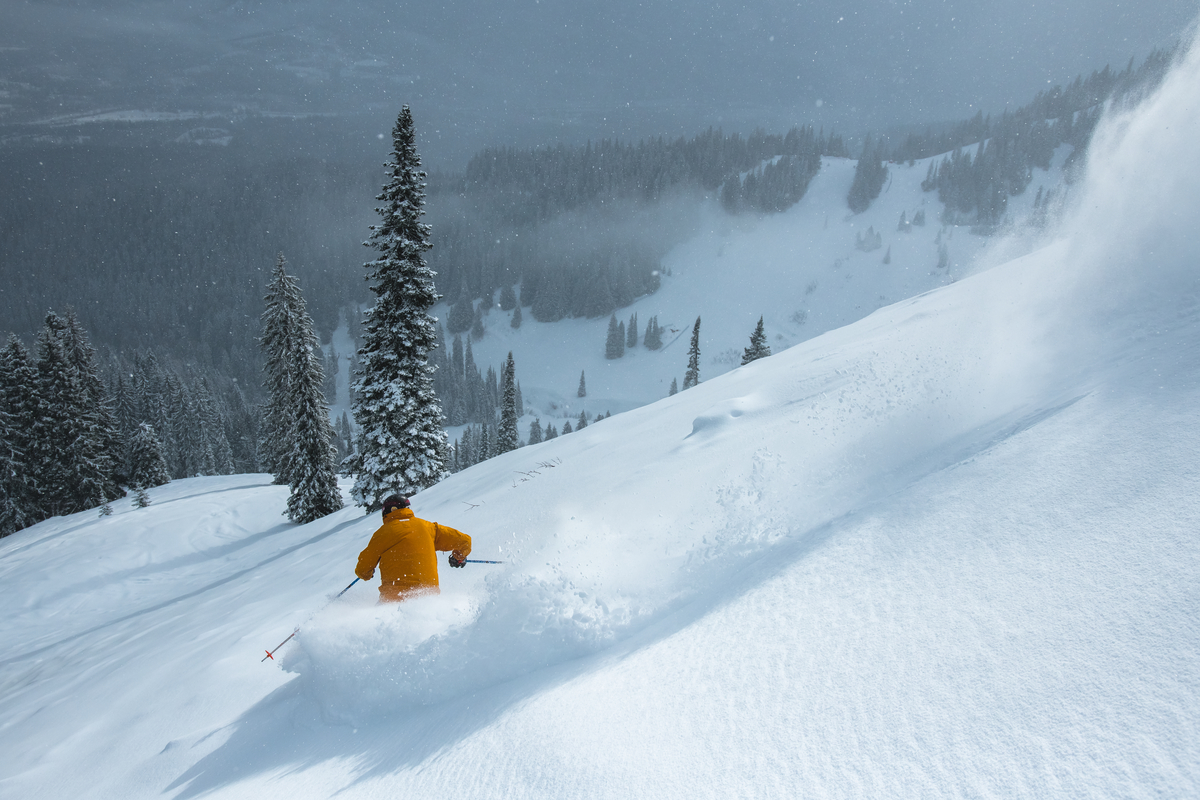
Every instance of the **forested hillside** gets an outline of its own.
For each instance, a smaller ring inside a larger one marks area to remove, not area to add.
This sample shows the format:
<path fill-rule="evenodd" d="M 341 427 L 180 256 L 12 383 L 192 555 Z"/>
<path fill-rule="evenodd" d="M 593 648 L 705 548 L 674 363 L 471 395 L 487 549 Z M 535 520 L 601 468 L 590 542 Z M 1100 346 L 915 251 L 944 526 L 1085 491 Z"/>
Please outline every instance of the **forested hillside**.
<path fill-rule="evenodd" d="M 357 307 L 368 300 L 363 271 L 366 238 L 383 173 L 379 159 L 322 159 L 311 137 L 290 148 L 263 145 L 288 143 L 287 124 L 265 122 L 241 140 L 238 128 L 196 128 L 153 144 L 145 133 L 49 142 L 5 140 L 0 151 L 5 192 L 0 194 L 0 326 L 30 343 L 62 313 L 98 346 L 85 371 L 99 373 L 108 396 L 90 399 L 108 408 L 126 449 L 144 421 L 155 429 L 167 472 L 174 477 L 258 469 L 259 405 L 262 401 L 260 318 L 269 268 L 282 251 L 298 279 L 320 338 L 325 342 L 341 319 L 357 340 Z M 570 318 L 604 318 L 659 288 L 661 260 L 672 247 L 692 235 L 700 204 L 716 201 L 730 214 L 764 214 L 785 210 L 803 197 L 825 158 L 849 157 L 853 152 L 837 133 L 797 126 L 783 135 L 757 131 L 747 136 L 710 129 L 695 137 L 483 150 L 458 175 L 439 171 L 428 177 L 428 217 L 434 229 L 429 261 L 449 308 L 432 359 L 439 368 L 435 386 L 450 424 L 479 426 L 464 436 L 495 441 L 501 380 L 492 364 L 475 365 L 470 342 L 484 336 L 483 318 L 498 305 L 518 328 L 524 312 L 541 323 Z M 947 154 L 931 162 L 922 189 L 938 193 L 942 225 L 967 224 L 986 234 L 1005 222 L 1009 198 L 1026 191 L 1034 168 L 1046 169 L 1057 147 L 1070 145 L 1079 164 L 1105 103 L 1132 103 L 1161 81 L 1174 53 L 1156 50 L 1140 66 L 1100 71 L 1040 94 L 1027 106 L 906 135 L 870 137 L 852 147 L 858 163 L 845 207 L 828 211 L 859 213 L 870 207 L 889 179 L 889 164 Z M 50 356 L 44 343 L 25 356 L 10 342 L 9 374 Z M 339 454 L 346 455 L 351 425 L 342 417 L 336 430 Z M 330 355 L 326 396 L 334 402 L 338 357 Z M 1052 198 L 1038 192 L 1033 223 L 1041 222 Z M 108 470 L 118 479 L 132 468 L 124 452 Z M 855 246 L 870 251 L 880 234 L 868 228 Z M 488 445 L 471 446 L 486 458 Z"/>
<path fill-rule="evenodd" d="M 147 136 L 113 135 L 71 142 L 18 141 L 0 146 L 0 221 L 0 328 L 30 339 L 48 311 L 71 305 L 101 348 L 156 349 L 161 357 L 212 368 L 248 387 L 257 383 L 256 321 L 267 274 L 278 252 L 284 252 L 307 293 L 316 328 L 326 340 L 343 310 L 368 298 L 361 280 L 362 248 L 381 177 L 377 159 L 329 158 L 310 140 L 289 151 L 287 126 L 277 123 L 241 136 L 238 129 L 195 129 L 150 146 Z M 693 137 L 522 149 L 492 148 L 477 154 L 460 174 L 437 172 L 429 176 L 429 220 L 434 226 L 430 264 L 438 273 L 438 291 L 461 306 L 448 324 L 450 334 L 466 332 L 472 325 L 476 300 L 494 304 L 497 291 L 519 287 L 519 302 L 539 321 L 606 315 L 656 288 L 661 255 L 689 232 L 686 210 L 662 211 L 673 197 L 717 196 L 731 213 L 781 211 L 801 198 L 823 155 L 851 156 L 841 135 L 799 126 L 782 135 L 757 130 L 748 136 L 712 129 Z M 1159 82 L 1173 52 L 1155 51 L 1139 66 L 1115 72 L 1108 68 L 1039 94 L 1027 107 L 881 139 L 874 153 L 883 162 L 949 154 L 927 177 L 954 220 L 993 226 L 1004 218 L 1005 198 L 1026 189 L 1030 166 L 1044 166 L 1055 146 L 1066 142 L 1082 150 L 1105 100 L 1135 96 Z M 264 156 L 266 139 L 278 143 Z"/>

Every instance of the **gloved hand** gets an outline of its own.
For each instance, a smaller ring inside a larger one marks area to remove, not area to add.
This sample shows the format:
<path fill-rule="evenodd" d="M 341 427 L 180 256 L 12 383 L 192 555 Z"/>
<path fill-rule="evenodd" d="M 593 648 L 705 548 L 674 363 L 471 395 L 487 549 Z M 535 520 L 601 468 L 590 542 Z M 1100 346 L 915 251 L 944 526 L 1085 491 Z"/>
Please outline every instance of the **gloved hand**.
<path fill-rule="evenodd" d="M 459 557 L 457 553 L 452 553 L 449 557 L 449 566 L 456 568 L 460 568 L 464 567 L 466 562 L 465 557 Z"/>

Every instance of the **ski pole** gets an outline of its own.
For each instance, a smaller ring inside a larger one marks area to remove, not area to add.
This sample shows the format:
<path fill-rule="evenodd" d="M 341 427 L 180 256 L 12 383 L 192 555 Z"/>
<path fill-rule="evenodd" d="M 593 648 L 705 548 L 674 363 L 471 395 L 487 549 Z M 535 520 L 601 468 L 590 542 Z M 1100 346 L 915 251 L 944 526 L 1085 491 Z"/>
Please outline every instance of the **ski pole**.
<path fill-rule="evenodd" d="M 491 560 L 465 559 L 463 560 L 467 563 L 496 564 L 502 564 L 507 562 L 501 561 Z"/>
<path fill-rule="evenodd" d="M 273 661 L 273 653 L 277 651 L 285 644 L 293 638 L 299 631 L 299 627 L 297 627 L 289 637 L 288 637 L 273 650 L 266 651 L 266 655 L 260 662 L 264 662 L 269 658 Z"/>
<path fill-rule="evenodd" d="M 273 653 L 278 651 L 281 647 L 289 641 L 299 632 L 300 628 L 298 626 L 290 635 L 273 650 L 266 651 L 266 655 L 259 663 L 268 659 L 274 660 Z M 347 592 L 356 583 L 361 579 L 357 578 L 335 596 L 335 600 Z"/>

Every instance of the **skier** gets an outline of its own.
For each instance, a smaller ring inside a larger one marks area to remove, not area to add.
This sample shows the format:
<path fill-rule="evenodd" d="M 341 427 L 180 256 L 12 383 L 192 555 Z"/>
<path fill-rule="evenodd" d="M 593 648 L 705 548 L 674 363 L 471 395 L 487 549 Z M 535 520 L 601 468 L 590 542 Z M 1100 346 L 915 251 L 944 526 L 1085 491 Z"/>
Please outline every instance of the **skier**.
<path fill-rule="evenodd" d="M 462 568 L 471 550 L 471 538 L 457 530 L 414 517 L 408 498 L 400 495 L 391 495 L 382 502 L 383 525 L 375 532 L 366 548 L 360 554 L 355 572 L 361 580 L 371 581 L 377 564 L 381 572 L 380 602 L 399 602 L 416 595 L 439 592 L 436 551 L 452 551 L 448 561 L 451 567 Z"/>

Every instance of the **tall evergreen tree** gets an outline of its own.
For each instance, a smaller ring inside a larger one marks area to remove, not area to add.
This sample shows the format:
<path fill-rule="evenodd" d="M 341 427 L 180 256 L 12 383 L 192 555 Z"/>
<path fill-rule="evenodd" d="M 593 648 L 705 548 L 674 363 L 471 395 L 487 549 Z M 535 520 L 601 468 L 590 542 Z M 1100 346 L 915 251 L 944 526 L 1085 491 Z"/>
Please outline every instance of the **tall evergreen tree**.
<path fill-rule="evenodd" d="M 662 347 L 662 331 L 658 324 L 657 317 L 653 315 L 648 321 L 645 330 L 643 343 L 646 348 L 650 350 L 656 350 Z"/>
<path fill-rule="evenodd" d="M 449 312 L 447 321 L 448 329 L 451 333 L 459 334 L 470 329 L 474 320 L 474 310 L 473 303 L 466 295 L 464 290 L 457 302 L 452 305 Z"/>
<path fill-rule="evenodd" d="M 511 285 L 506 284 L 501 290 L 499 301 L 499 305 L 502 310 L 507 311 L 512 310 L 518 307 L 518 303 L 516 293 Z"/>
<path fill-rule="evenodd" d="M 630 318 L 627 328 L 626 347 L 631 348 L 636 347 L 638 343 L 638 325 L 637 314 L 633 313 Z"/>
<path fill-rule="evenodd" d="M 540 422 L 540 419 L 536 419 L 531 423 L 528 440 L 528 444 L 531 445 L 539 443 L 543 440 L 543 434 Z"/>
<path fill-rule="evenodd" d="M 672 382 L 669 388 L 669 396 L 672 396 L 678 393 L 678 388 L 677 379 L 673 377 Z"/>
<path fill-rule="evenodd" d="M 484 304 L 482 303 L 476 308 L 473 322 L 470 333 L 471 337 L 478 341 L 485 335 L 486 331 L 483 321 Z"/>
<path fill-rule="evenodd" d="M 337 377 L 339 369 L 340 360 L 340 356 L 333 348 L 331 342 L 330 353 L 326 356 L 324 369 L 325 379 L 325 383 L 322 389 L 323 394 L 329 404 L 336 404 L 337 400 Z"/>
<path fill-rule="evenodd" d="M 299 286 L 295 279 L 287 273 L 284 255 L 279 253 L 265 299 L 266 307 L 262 315 L 262 334 L 260 345 L 264 353 L 264 383 L 267 393 L 260 430 L 259 460 L 266 469 L 274 474 L 276 484 L 285 485 L 291 483 L 286 463 L 286 456 L 291 450 L 291 432 L 294 425 L 290 403 L 293 393 L 291 384 L 295 376 L 290 371 L 297 359 L 295 350 L 299 345 L 299 322 L 295 314 L 302 302 Z"/>
<path fill-rule="evenodd" d="M 511 451 L 519 448 L 519 434 L 517 426 L 519 416 L 516 403 L 515 370 L 515 364 L 512 352 L 509 351 L 506 363 L 503 369 L 502 388 L 501 416 L 496 447 L 497 454 Z"/>
<path fill-rule="evenodd" d="M 605 357 L 609 359 L 623 358 L 625 346 L 625 337 L 623 326 L 619 325 L 616 319 L 615 315 L 611 315 L 606 340 Z"/>
<path fill-rule="evenodd" d="M 16 337 L 10 335 L 6 346 L 0 353 L 0 538 L 36 523 L 45 517 L 41 512 L 35 463 L 39 449 L 34 438 L 40 403 L 36 393 L 37 375 L 29 352 Z"/>
<path fill-rule="evenodd" d="M 699 337 L 701 321 L 699 316 L 694 325 L 690 344 L 688 352 L 688 364 L 683 383 L 683 390 L 696 386 L 700 382 L 699 373 L 699 362 L 700 356 Z"/>
<path fill-rule="evenodd" d="M 490 435 L 489 426 L 481 423 L 479 427 L 479 433 L 476 440 L 476 452 L 477 462 L 484 461 L 490 458 L 495 454 L 493 444 L 494 439 Z"/>
<path fill-rule="evenodd" d="M 170 437 L 174 446 L 168 453 L 168 462 L 174 478 L 192 477 L 199 474 L 198 465 L 202 456 L 195 404 L 188 387 L 176 376 L 168 374 L 167 378 L 169 414 Z"/>
<path fill-rule="evenodd" d="M 287 403 L 292 421 L 289 437 L 291 450 L 285 459 L 291 491 L 287 506 L 287 516 L 293 521 L 302 524 L 313 521 L 342 508 L 342 500 L 336 477 L 334 434 L 326 401 L 321 389 L 324 382 L 321 351 L 312 321 L 301 295 L 295 314 L 298 340 L 291 352 L 293 360 L 289 368 L 293 376 L 290 397 Z"/>
<path fill-rule="evenodd" d="M 585 375 L 585 371 L 581 371 L 580 382 L 577 391 L 577 397 L 583 398 L 587 396 L 586 382 Z"/>
<path fill-rule="evenodd" d="M 63 332 L 64 349 L 84 393 L 87 417 L 86 424 L 89 431 L 90 446 L 98 468 L 104 476 L 104 500 L 111 500 L 124 496 L 124 492 L 117 483 L 115 477 L 117 463 L 122 453 L 123 448 L 108 392 L 100 373 L 95 350 L 73 309 L 68 308 L 63 317 Z"/>
<path fill-rule="evenodd" d="M 520 329 L 522 322 L 522 313 L 520 305 L 516 305 L 514 308 L 512 318 L 509 326 L 514 329 Z"/>
<path fill-rule="evenodd" d="M 869 135 L 864 144 L 862 153 L 856 165 L 855 174 L 847 198 L 847 203 L 852 212 L 859 213 L 866 210 L 874 199 L 878 197 L 887 178 L 888 170 L 883 161 L 884 151 L 882 141 L 877 147 Z"/>
<path fill-rule="evenodd" d="M 741 364 L 745 365 L 753 361 L 769 356 L 771 351 L 766 338 L 764 327 L 763 319 L 760 315 L 760 318 L 755 329 L 750 338 L 750 345 L 745 348 Z"/>
<path fill-rule="evenodd" d="M 129 482 L 130 467 L 129 462 L 130 449 L 142 417 L 139 411 L 132 381 L 126 381 L 124 374 L 118 376 L 113 392 L 113 411 L 118 433 L 121 439 L 120 450 L 114 457 L 115 471 L 118 481 Z"/>
<path fill-rule="evenodd" d="M 234 472 L 232 449 L 225 432 L 226 424 L 225 417 L 209 387 L 207 379 L 202 377 L 196 389 L 196 407 L 205 462 L 203 473 L 210 475 L 228 475 Z"/>
<path fill-rule="evenodd" d="M 341 417 L 335 427 L 337 435 L 338 461 L 340 464 L 353 450 L 352 442 L 353 435 L 347 413 L 343 412 Z"/>
<path fill-rule="evenodd" d="M 390 179 L 379 196 L 381 223 L 373 227 L 369 243 L 380 256 L 366 265 L 377 302 L 366 314 L 353 412 L 360 431 L 355 454 L 350 457 L 349 470 L 355 477 L 354 502 L 370 511 L 377 510 L 383 497 L 394 492 L 412 494 L 439 481 L 445 474 L 446 437 L 441 405 L 433 389 L 428 353 L 435 341 L 434 322 L 427 312 L 437 301 L 432 271 L 427 267 L 423 253 L 430 248 L 430 227 L 420 221 L 424 213 L 425 185 L 416 146 L 411 110 L 404 106 L 392 132 L 393 148 L 387 167 Z"/>
<path fill-rule="evenodd" d="M 39 446 L 34 470 L 39 479 L 41 506 L 48 516 L 68 514 L 96 507 L 106 502 L 105 490 L 110 478 L 111 463 L 102 455 L 99 437 L 92 423 L 96 416 L 88 401 L 88 395 L 66 351 L 66 323 L 57 314 L 49 313 L 38 339 L 38 392 L 44 404 L 35 425 L 35 437 Z"/>
<path fill-rule="evenodd" d="M 137 489 L 142 490 L 166 484 L 171 480 L 162 449 L 162 444 L 150 423 L 141 423 L 138 431 L 135 435 L 130 447 L 130 484 Z"/>

